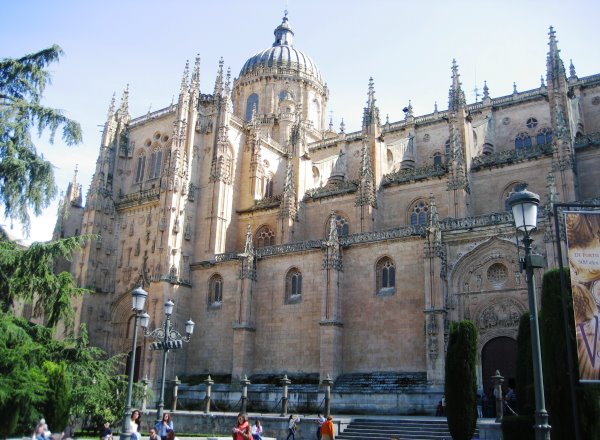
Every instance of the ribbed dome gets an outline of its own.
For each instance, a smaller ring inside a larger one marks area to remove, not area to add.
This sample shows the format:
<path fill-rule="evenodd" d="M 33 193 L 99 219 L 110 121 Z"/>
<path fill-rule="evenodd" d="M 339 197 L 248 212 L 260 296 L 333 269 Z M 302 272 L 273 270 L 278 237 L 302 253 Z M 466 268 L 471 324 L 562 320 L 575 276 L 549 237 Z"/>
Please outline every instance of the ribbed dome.
<path fill-rule="evenodd" d="M 246 61 L 240 72 L 240 77 L 255 70 L 265 68 L 277 68 L 288 69 L 311 76 L 320 83 L 322 83 L 320 71 L 312 59 L 292 46 L 292 39 L 294 34 L 287 22 L 287 14 L 283 19 L 282 23 L 274 30 L 275 40 L 272 47 L 259 52 Z"/>

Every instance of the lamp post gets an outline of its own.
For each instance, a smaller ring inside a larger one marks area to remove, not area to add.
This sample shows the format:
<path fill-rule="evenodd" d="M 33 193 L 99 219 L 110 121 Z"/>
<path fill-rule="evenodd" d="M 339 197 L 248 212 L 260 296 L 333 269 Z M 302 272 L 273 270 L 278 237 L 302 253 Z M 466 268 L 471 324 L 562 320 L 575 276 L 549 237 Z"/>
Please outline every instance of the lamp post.
<path fill-rule="evenodd" d="M 141 287 L 138 287 L 132 291 L 132 309 L 134 313 L 134 326 L 132 343 L 132 347 L 129 365 L 128 387 L 127 388 L 125 409 L 120 437 L 121 440 L 129 440 L 131 436 L 130 424 L 131 410 L 131 405 L 133 382 L 137 344 L 138 324 L 138 319 L 142 320 L 142 326 L 147 326 L 148 316 L 146 313 L 142 313 L 148 293 Z"/>
<path fill-rule="evenodd" d="M 159 400 L 157 404 L 157 421 L 162 420 L 164 409 L 164 399 L 165 379 L 167 360 L 167 353 L 171 350 L 182 348 L 184 342 L 189 342 L 194 329 L 195 324 L 191 319 L 186 322 L 185 327 L 186 335 L 182 336 L 177 330 L 172 327 L 171 318 L 174 305 L 174 301 L 168 300 L 164 305 L 165 320 L 162 326 L 150 331 L 145 328 L 144 332 L 144 336 L 154 338 L 156 342 L 150 344 L 151 350 L 163 350 L 160 386 L 160 391 Z"/>
<path fill-rule="evenodd" d="M 523 233 L 523 242 L 525 249 L 525 257 L 521 261 L 521 271 L 525 270 L 527 283 L 530 318 L 532 353 L 536 407 L 535 416 L 535 432 L 536 440 L 550 440 L 550 426 L 548 422 L 548 414 L 545 408 L 545 403 L 543 377 L 537 307 L 535 292 L 535 282 L 533 269 L 545 267 L 543 256 L 531 254 L 531 245 L 533 241 L 530 235 L 537 227 L 537 210 L 540 199 L 538 195 L 526 190 L 511 193 L 507 201 L 513 212 L 516 230 Z"/>

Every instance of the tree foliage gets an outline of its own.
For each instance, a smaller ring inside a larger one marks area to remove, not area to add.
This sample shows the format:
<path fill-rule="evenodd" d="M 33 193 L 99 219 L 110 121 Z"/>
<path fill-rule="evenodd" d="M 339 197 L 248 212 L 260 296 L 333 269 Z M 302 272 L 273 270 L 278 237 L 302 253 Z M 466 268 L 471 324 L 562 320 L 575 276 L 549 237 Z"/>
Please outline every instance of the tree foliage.
<path fill-rule="evenodd" d="M 551 435 L 553 439 L 572 438 L 574 430 L 574 422 L 568 372 L 568 355 L 577 366 L 576 344 L 574 331 L 569 332 L 572 350 L 568 354 L 565 328 L 566 324 L 563 315 L 563 307 L 566 307 L 569 328 L 574 329 L 574 318 L 572 306 L 572 296 L 569 270 L 565 267 L 566 290 L 561 290 L 560 273 L 558 269 L 547 271 L 543 277 L 542 290 L 542 305 L 540 315 L 540 326 L 541 344 L 546 402 L 552 428 Z M 578 415 L 582 438 L 589 439 L 600 439 L 600 421 L 597 416 L 600 412 L 598 386 L 589 384 L 577 384 L 576 391 L 578 406 Z"/>
<path fill-rule="evenodd" d="M 64 428 L 65 417 L 70 417 L 114 422 L 120 419 L 124 408 L 123 399 L 119 397 L 126 386 L 126 377 L 117 373 L 123 369 L 123 355 L 109 358 L 101 349 L 89 347 L 86 328 L 82 327 L 79 338 L 62 340 L 53 339 L 51 329 L 28 322 L 9 313 L 0 312 L 0 438 L 16 434 L 30 434 L 31 428 L 40 417 L 45 416 L 52 430 L 58 431 Z"/>
<path fill-rule="evenodd" d="M 60 257 L 70 259 L 72 255 L 85 241 L 87 237 L 82 236 L 63 239 L 47 243 L 34 243 L 28 248 L 24 248 L 11 241 L 0 238 L 0 309 L 6 311 L 11 307 L 16 299 L 33 304 L 35 316 L 43 316 L 48 327 L 54 327 L 59 322 L 63 322 L 68 329 L 73 322 L 73 310 L 71 306 L 71 298 L 89 291 L 77 287 L 70 273 L 64 272 L 57 275 L 53 272 L 54 264 Z"/>
<path fill-rule="evenodd" d="M 445 382 L 445 392 L 448 426 L 454 440 L 470 440 L 473 436 L 475 431 L 477 418 L 476 403 L 476 397 L 477 391 L 476 376 L 477 331 L 475 325 L 470 321 L 465 320 L 451 323 L 446 357 Z"/>
<path fill-rule="evenodd" d="M 38 153 L 32 140 L 31 133 L 35 129 L 40 136 L 45 130 L 49 130 L 49 139 L 52 144 L 57 130 L 62 127 L 62 138 L 67 145 L 76 145 L 82 141 L 81 127 L 78 123 L 64 116 L 62 111 L 42 106 L 41 101 L 45 88 L 52 81 L 47 66 L 52 63 L 58 61 L 63 52 L 59 46 L 54 46 L 17 59 L 7 58 L 0 60 L 0 203 L 4 208 L 5 217 L 20 222 L 28 233 L 30 226 L 28 209 L 32 209 L 35 215 L 41 214 L 41 210 L 47 206 L 57 193 L 52 165 Z"/>

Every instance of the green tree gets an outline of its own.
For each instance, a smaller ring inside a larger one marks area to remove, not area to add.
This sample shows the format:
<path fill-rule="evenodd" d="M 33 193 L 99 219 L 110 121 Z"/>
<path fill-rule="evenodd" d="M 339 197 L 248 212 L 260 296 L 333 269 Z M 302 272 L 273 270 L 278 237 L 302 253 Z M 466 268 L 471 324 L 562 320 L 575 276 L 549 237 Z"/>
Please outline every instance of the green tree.
<path fill-rule="evenodd" d="M 0 309 L 6 311 L 10 309 L 16 299 L 33 304 L 35 316 L 43 316 L 48 327 L 54 327 L 59 322 L 63 322 L 67 329 L 71 326 L 73 319 L 73 310 L 71 306 L 71 298 L 78 296 L 89 291 L 77 287 L 70 273 L 64 272 L 56 275 L 53 270 L 55 261 L 61 258 L 70 259 L 72 255 L 85 241 L 87 237 L 81 236 L 63 239 L 47 243 L 34 243 L 28 248 L 24 248 L 9 240 L 0 238 Z"/>
<path fill-rule="evenodd" d="M 477 341 L 477 331 L 475 325 L 470 321 L 465 320 L 451 323 L 447 350 L 445 372 L 445 392 L 447 417 L 449 429 L 453 439 L 458 440 L 470 440 L 473 436 L 475 431 L 477 418 L 476 403 L 476 363 Z"/>
<path fill-rule="evenodd" d="M 28 209 L 32 209 L 35 215 L 39 215 L 42 209 L 48 206 L 57 193 L 52 165 L 38 153 L 32 140 L 31 133 L 35 129 L 40 136 L 45 130 L 49 130 L 49 141 L 53 143 L 56 131 L 62 127 L 62 138 L 67 145 L 76 145 L 82 141 L 81 127 L 78 123 L 64 116 L 60 110 L 42 106 L 41 101 L 45 88 L 52 80 L 46 66 L 57 61 L 63 53 L 59 46 L 54 45 L 49 48 L 17 59 L 7 58 L 0 60 L 0 203 L 4 208 L 5 217 L 20 222 L 28 233 L 30 226 Z"/>
<path fill-rule="evenodd" d="M 46 396 L 46 400 L 43 413 L 49 426 L 55 427 L 53 429 L 57 431 L 62 429 L 67 426 L 70 415 L 71 393 L 71 379 L 68 373 L 65 362 L 56 363 L 49 361 L 44 361 L 43 366 L 43 370 L 47 380 L 49 391 Z"/>
<path fill-rule="evenodd" d="M 563 307 L 565 307 L 570 329 L 575 329 L 572 305 L 572 296 L 569 270 L 565 267 L 566 290 L 561 290 L 560 273 L 558 269 L 551 270 L 545 273 L 543 278 L 540 323 L 541 344 L 546 402 L 552 428 L 551 435 L 553 439 L 573 438 L 574 422 L 568 376 L 568 355 L 577 366 L 576 344 L 574 331 L 569 332 L 572 351 L 568 354 L 565 327 L 565 321 L 563 315 Z M 598 386 L 588 384 L 577 384 L 576 391 L 578 406 L 578 414 L 582 438 L 589 439 L 600 439 L 600 420 L 598 416 L 600 412 Z"/>
<path fill-rule="evenodd" d="M 52 430 L 63 429 L 66 405 L 69 416 L 87 420 L 116 422 L 123 413 L 124 402 L 115 396 L 121 395 L 126 386 L 126 377 L 117 373 L 123 368 L 124 355 L 108 358 L 102 350 L 88 345 L 87 332 L 83 326 L 77 339 L 53 340 L 51 329 L 28 322 L 9 313 L 0 312 L 0 438 L 16 434 L 29 434 L 36 421 L 43 415 L 47 418 Z M 59 385 L 58 381 L 70 384 L 70 392 L 64 390 L 66 385 Z M 54 400 L 68 396 L 68 401 L 58 402 Z M 58 411 L 59 406 L 64 410 Z"/>

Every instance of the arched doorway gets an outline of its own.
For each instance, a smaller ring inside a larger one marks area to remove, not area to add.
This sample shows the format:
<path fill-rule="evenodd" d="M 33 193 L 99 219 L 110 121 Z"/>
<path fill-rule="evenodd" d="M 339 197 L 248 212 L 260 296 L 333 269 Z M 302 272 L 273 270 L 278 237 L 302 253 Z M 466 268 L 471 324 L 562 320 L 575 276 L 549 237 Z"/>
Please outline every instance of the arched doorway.
<path fill-rule="evenodd" d="M 504 336 L 500 336 L 492 339 L 483 346 L 481 354 L 482 374 L 482 381 L 485 392 L 489 394 L 493 384 L 491 378 L 495 373 L 498 369 L 504 378 L 503 388 L 503 392 L 505 392 L 509 383 L 513 384 L 516 374 L 517 342 L 512 338 Z"/>

